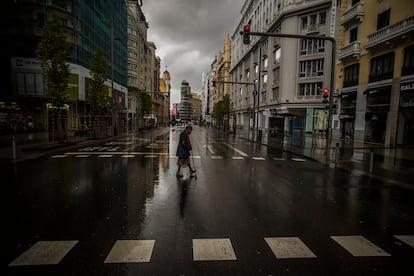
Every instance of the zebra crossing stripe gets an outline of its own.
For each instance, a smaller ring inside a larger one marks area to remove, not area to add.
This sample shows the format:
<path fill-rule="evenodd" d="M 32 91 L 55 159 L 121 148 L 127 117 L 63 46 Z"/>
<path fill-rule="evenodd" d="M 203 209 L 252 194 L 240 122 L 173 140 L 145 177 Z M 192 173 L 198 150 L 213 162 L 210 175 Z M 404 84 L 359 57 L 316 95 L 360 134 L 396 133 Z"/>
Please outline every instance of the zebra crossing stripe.
<path fill-rule="evenodd" d="M 27 250 L 8 265 L 11 266 L 38 265 L 47 265 L 58 264 L 64 257 L 78 242 L 77 240 L 72 240 L 70 241 L 39 241 Z"/>
<path fill-rule="evenodd" d="M 114 156 L 110 154 L 109 154 L 102 154 L 97 156 L 100 158 L 109 158 Z"/>
<path fill-rule="evenodd" d="M 155 242 L 155 240 L 117 240 L 103 263 L 137 263 L 150 262 Z"/>
<path fill-rule="evenodd" d="M 391 256 L 391 255 L 374 244 L 362 236 L 358 235 L 351 236 L 331 236 L 331 238 L 355 257 L 370 256 Z"/>
<path fill-rule="evenodd" d="M 223 239 L 193 239 L 193 261 L 212 261 L 233 260 L 237 260 L 233 247 L 231 243 L 230 239 L 227 238 Z"/>
<path fill-rule="evenodd" d="M 69 156 L 66 155 L 53 155 L 55 156 L 51 156 L 51 158 L 65 158 Z"/>
<path fill-rule="evenodd" d="M 242 160 L 245 158 L 241 156 L 233 156 L 232 159 L 237 160 Z"/>
<path fill-rule="evenodd" d="M 285 158 L 283 158 L 273 157 L 272 160 L 279 161 L 285 161 Z"/>
<path fill-rule="evenodd" d="M 394 237 L 405 243 L 414 248 L 414 235 L 394 235 Z"/>
<path fill-rule="evenodd" d="M 135 157 L 135 155 L 127 154 L 121 155 L 122 158 L 131 158 Z"/>
<path fill-rule="evenodd" d="M 80 154 L 75 156 L 77 158 L 86 158 L 90 156 L 91 155 Z"/>
<path fill-rule="evenodd" d="M 223 157 L 221 156 L 211 156 L 211 159 L 223 159 Z"/>
<path fill-rule="evenodd" d="M 317 256 L 297 237 L 268 237 L 264 238 L 266 242 L 271 249 L 275 256 L 279 259 L 302 258 L 316 258 Z"/>
<path fill-rule="evenodd" d="M 252 157 L 253 160 L 259 161 L 263 161 L 266 159 L 262 157 Z"/>

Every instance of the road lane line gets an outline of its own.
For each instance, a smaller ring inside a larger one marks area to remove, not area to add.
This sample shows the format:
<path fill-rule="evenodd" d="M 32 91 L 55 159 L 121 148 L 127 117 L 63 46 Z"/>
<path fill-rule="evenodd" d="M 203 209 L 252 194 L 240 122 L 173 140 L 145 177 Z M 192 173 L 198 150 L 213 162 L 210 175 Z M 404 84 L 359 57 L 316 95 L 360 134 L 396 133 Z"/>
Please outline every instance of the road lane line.
<path fill-rule="evenodd" d="M 232 149 L 236 152 L 242 156 L 246 157 L 249 156 L 248 154 L 234 147 L 227 143 L 224 143 L 225 145 Z"/>

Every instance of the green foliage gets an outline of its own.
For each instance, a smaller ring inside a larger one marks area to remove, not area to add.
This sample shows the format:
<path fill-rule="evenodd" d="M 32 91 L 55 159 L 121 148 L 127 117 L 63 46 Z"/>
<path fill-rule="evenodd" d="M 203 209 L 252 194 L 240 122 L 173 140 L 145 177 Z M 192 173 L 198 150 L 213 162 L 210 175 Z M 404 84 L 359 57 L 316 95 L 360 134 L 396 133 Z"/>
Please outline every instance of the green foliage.
<path fill-rule="evenodd" d="M 94 60 L 91 66 L 90 73 L 92 77 L 90 84 L 90 88 L 88 98 L 89 103 L 90 101 L 92 112 L 96 115 L 101 115 L 103 111 L 109 107 L 109 100 L 107 87 L 104 84 L 107 78 L 109 71 L 109 66 L 101 48 L 98 48 L 96 52 Z"/>
<path fill-rule="evenodd" d="M 148 94 L 144 92 L 143 92 L 139 94 L 141 95 L 141 101 L 142 105 L 141 106 L 142 110 L 142 114 L 145 116 L 151 114 L 152 110 L 152 103 L 151 96 Z"/>
<path fill-rule="evenodd" d="M 56 18 L 54 18 L 45 24 L 42 34 L 42 38 L 37 47 L 36 53 L 40 61 L 43 74 L 45 78 L 48 95 L 52 100 L 54 105 L 59 106 L 57 107 L 63 106 L 68 97 L 68 86 L 70 70 L 69 71 L 69 66 L 66 62 L 67 58 L 67 52 L 65 46 L 66 37 L 63 29 L 59 24 Z"/>
<path fill-rule="evenodd" d="M 227 96 L 224 96 L 223 100 L 220 101 L 214 105 L 213 110 L 213 115 L 212 113 L 213 118 L 215 118 L 219 120 L 223 119 L 224 115 L 228 115 L 231 111 L 230 104 L 230 99 L 229 95 L 225 95 Z"/>

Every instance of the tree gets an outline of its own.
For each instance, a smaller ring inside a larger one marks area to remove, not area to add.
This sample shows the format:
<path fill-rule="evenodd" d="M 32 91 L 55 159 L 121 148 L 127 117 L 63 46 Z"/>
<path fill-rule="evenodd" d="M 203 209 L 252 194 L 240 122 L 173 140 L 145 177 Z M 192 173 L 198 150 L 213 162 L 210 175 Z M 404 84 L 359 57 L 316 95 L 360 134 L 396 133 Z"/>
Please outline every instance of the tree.
<path fill-rule="evenodd" d="M 93 63 L 91 65 L 90 73 L 92 77 L 89 91 L 88 100 L 91 105 L 91 110 L 97 121 L 97 125 L 101 125 L 103 113 L 109 108 L 109 101 L 108 92 L 107 88 L 104 83 L 108 76 L 109 70 L 109 66 L 101 48 L 98 48 L 95 55 Z"/>
<path fill-rule="evenodd" d="M 65 46 L 66 36 L 63 29 L 59 24 L 56 18 L 54 18 L 46 23 L 42 32 L 42 38 L 37 47 L 36 52 L 37 56 L 41 63 L 42 72 L 45 79 L 48 97 L 52 100 L 52 104 L 58 111 L 57 125 L 58 129 L 58 136 L 60 141 L 63 142 L 65 137 L 62 124 L 61 113 L 64 105 L 68 98 L 68 86 L 70 71 L 69 66 L 66 62 L 67 58 L 67 52 Z"/>
<path fill-rule="evenodd" d="M 219 125 L 220 127 L 223 123 L 224 128 L 227 128 L 228 122 L 228 118 L 231 111 L 230 104 L 230 99 L 229 95 L 225 95 L 222 100 L 215 104 L 213 108 L 213 115 L 212 113 L 213 118 L 215 118 Z M 224 119 L 225 117 L 223 116 L 227 115 L 227 123 Z"/>

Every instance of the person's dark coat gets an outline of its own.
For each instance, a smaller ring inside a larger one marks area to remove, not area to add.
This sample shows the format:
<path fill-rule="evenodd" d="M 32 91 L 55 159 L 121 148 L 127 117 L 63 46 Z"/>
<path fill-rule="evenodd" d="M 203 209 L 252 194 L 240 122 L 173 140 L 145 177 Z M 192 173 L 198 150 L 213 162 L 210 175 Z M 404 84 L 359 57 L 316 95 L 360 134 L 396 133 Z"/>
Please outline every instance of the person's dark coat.
<path fill-rule="evenodd" d="M 189 135 L 185 129 L 180 135 L 179 142 L 177 148 L 176 156 L 177 156 L 181 159 L 185 159 L 189 158 L 192 147 L 190 141 Z"/>

